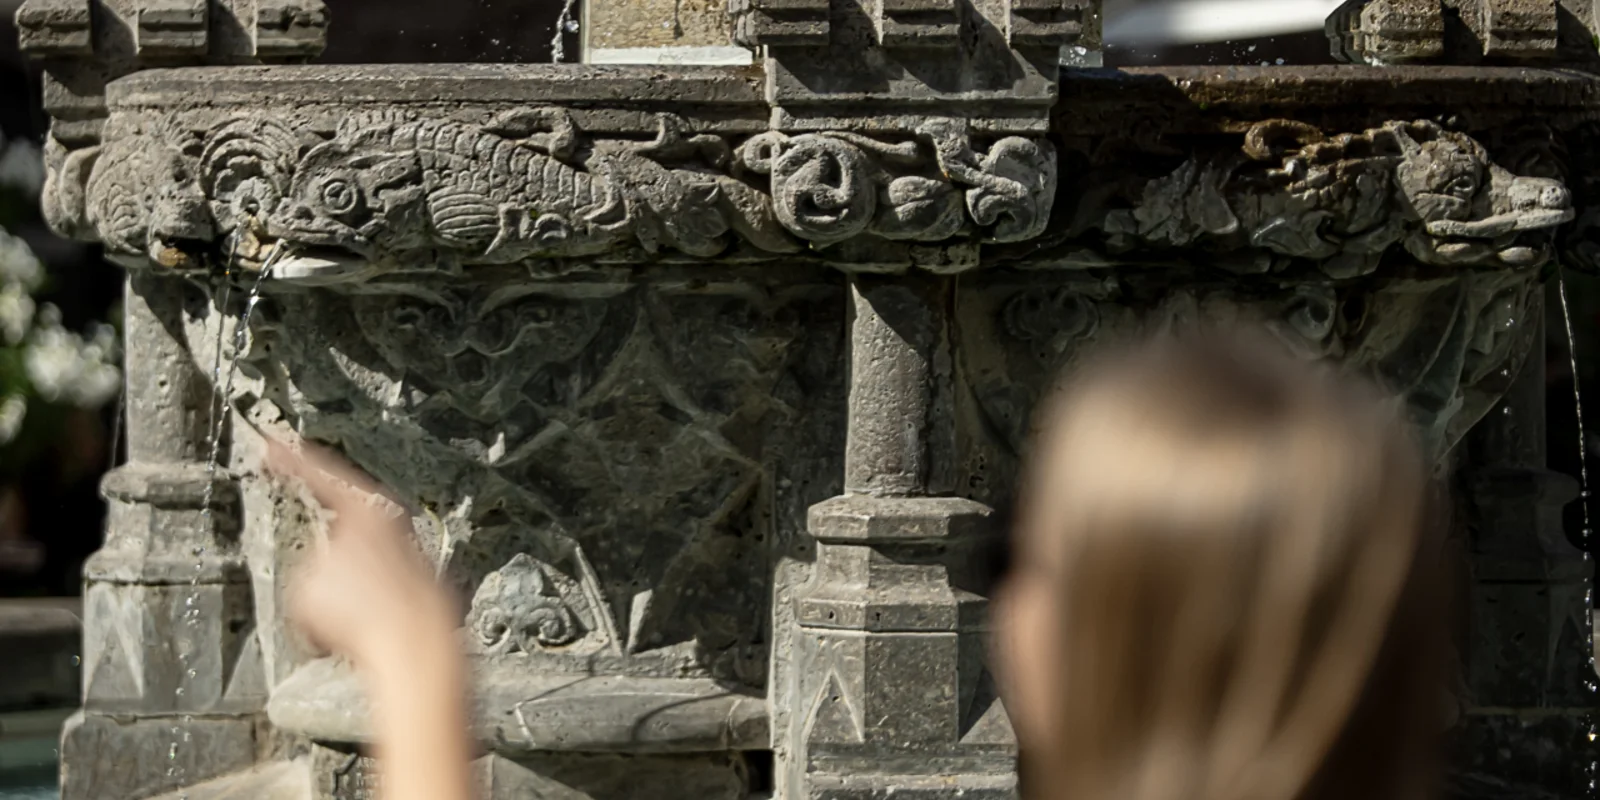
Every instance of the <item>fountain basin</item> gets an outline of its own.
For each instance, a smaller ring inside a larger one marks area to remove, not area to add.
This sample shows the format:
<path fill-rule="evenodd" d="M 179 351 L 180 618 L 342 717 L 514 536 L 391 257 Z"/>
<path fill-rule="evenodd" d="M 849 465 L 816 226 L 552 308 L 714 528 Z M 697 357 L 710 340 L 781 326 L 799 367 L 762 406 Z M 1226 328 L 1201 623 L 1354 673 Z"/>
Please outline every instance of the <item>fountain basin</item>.
<path fill-rule="evenodd" d="M 282 618 L 282 591 L 317 523 L 303 499 L 260 476 L 261 434 L 289 431 L 334 444 L 412 503 L 418 543 L 463 601 L 462 633 L 479 679 L 476 726 L 490 796 L 634 797 L 628 770 L 657 797 L 736 798 L 1014 797 L 1016 744 L 983 654 L 996 513 L 1011 503 L 1035 405 L 1088 346 L 1153 325 L 1258 318 L 1298 352 L 1378 375 L 1403 398 L 1440 466 L 1469 451 L 1485 500 L 1511 496 L 1544 466 L 1522 449 L 1475 444 L 1474 428 L 1520 437 L 1543 315 L 1539 283 L 1551 263 L 1589 264 L 1595 80 L 1584 73 L 1515 67 L 1058 69 L 1058 47 L 1094 37 L 1091 4 L 1070 1 L 1050 13 L 984 0 L 970 43 L 930 19 L 838 0 L 785 9 L 735 4 L 740 41 L 766 49 L 756 66 L 194 66 L 133 72 L 105 86 L 103 118 L 59 109 L 45 207 L 52 221 L 129 265 L 129 463 L 106 483 L 118 510 L 91 581 L 86 712 L 66 733 L 66 797 L 146 797 L 220 777 L 232 793 L 264 774 L 320 799 L 370 792 L 364 703 L 350 673 L 301 649 Z M 1581 703 L 1550 667 L 1563 650 L 1501 644 L 1468 649 L 1475 704 L 1464 723 L 1517 781 L 1580 782 L 1582 773 L 1509 723 L 1547 705 L 1556 737 Z M 187 662 L 129 661 L 116 646 L 136 630 L 155 647 L 174 619 L 173 558 L 204 553 L 192 591 L 209 623 Z M 184 714 L 215 723 L 179 777 L 73 770 L 93 752 L 158 757 Z M 1498 549 L 1476 612 L 1499 632 L 1500 577 L 1534 575 L 1532 561 L 1571 553 Z M 1481 515 L 1497 528 L 1550 524 L 1553 489 L 1518 513 Z M 298 747 L 264 772 L 255 732 L 263 721 Z M 198 663 L 181 702 L 145 690 Z M 1572 571 L 1550 569 L 1540 587 L 1566 598 Z M 207 413 L 224 392 L 220 439 Z"/>

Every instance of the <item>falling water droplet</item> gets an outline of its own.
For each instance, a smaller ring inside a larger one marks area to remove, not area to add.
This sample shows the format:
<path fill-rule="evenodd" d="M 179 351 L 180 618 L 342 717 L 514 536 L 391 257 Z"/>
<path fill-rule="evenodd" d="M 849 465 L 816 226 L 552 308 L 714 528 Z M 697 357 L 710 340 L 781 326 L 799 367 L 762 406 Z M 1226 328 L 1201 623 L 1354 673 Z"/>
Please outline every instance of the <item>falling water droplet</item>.
<path fill-rule="evenodd" d="M 80 666 L 81 662 L 81 657 L 78 655 L 73 655 L 71 658 L 71 663 L 73 667 Z"/>
<path fill-rule="evenodd" d="M 1573 400 L 1578 442 L 1579 488 L 1579 503 L 1582 525 L 1583 561 L 1586 567 L 1584 579 L 1586 592 L 1584 614 L 1588 634 L 1586 650 L 1585 686 L 1591 694 L 1597 693 L 1594 653 L 1595 630 L 1594 626 L 1592 550 L 1593 524 L 1590 517 L 1589 503 L 1590 489 L 1588 466 L 1588 435 L 1585 429 L 1580 384 L 1576 377 L 1580 375 L 1577 344 L 1564 272 L 1558 266 L 1556 277 L 1559 299 L 1568 345 L 1569 366 L 1573 379 Z M 1597 781 L 1600 777 L 1600 762 L 1591 761 L 1587 770 L 1591 798 L 1596 794 Z M 1589 742 L 1595 742 L 1598 730 L 1593 710 L 1587 718 L 1587 734 Z"/>
<path fill-rule="evenodd" d="M 565 41 L 566 34 L 577 31 L 577 20 L 574 12 L 575 10 L 576 0 L 565 0 L 555 27 L 555 33 L 551 42 L 553 63 L 561 63 L 566 60 Z"/>

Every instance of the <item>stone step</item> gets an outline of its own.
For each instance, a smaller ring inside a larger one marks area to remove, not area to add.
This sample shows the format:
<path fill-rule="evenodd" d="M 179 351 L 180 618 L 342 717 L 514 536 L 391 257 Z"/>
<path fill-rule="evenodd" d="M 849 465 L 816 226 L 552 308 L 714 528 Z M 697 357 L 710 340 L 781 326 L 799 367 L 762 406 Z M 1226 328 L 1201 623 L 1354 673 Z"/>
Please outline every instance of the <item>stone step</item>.
<path fill-rule="evenodd" d="M 151 800 L 311 800 L 313 784 L 309 764 L 302 760 L 272 763 L 157 797 Z"/>
<path fill-rule="evenodd" d="M 0 662 L 0 711 L 70 705 L 77 705 L 80 697 L 80 668 L 77 660 L 81 651 L 82 607 L 79 598 L 13 598 L 0 600 L 0 653 L 7 654 Z"/>

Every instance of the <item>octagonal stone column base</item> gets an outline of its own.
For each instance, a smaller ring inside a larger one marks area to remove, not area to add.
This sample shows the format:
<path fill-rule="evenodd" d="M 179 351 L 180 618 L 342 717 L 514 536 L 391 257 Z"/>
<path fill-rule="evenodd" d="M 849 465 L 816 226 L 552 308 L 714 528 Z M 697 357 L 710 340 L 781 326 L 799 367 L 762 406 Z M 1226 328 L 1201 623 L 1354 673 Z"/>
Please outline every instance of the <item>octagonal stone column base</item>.
<path fill-rule="evenodd" d="M 208 717 L 193 715 L 167 714 L 135 716 L 86 711 L 74 715 L 65 725 L 61 742 L 61 800 L 141 800 L 250 767 L 257 760 L 259 727 L 256 717 Z"/>
<path fill-rule="evenodd" d="M 499 755 L 484 756 L 475 763 L 481 797 L 490 800 L 534 798 L 548 800 L 742 800 L 748 796 L 749 774 L 743 755 L 733 753 L 677 755 L 542 753 L 512 758 Z M 370 800 L 377 797 L 379 783 L 375 760 L 346 745 L 319 744 L 312 746 L 312 797 L 316 800 Z"/>

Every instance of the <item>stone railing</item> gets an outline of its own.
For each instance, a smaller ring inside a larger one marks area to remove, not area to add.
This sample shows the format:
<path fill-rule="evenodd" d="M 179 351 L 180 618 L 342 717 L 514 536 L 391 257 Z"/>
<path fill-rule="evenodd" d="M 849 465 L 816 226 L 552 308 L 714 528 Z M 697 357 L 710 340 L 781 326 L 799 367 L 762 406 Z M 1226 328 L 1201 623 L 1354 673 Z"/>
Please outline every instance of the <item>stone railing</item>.
<path fill-rule="evenodd" d="M 186 796 L 368 797 L 364 704 L 344 665 L 308 658 L 284 628 L 280 595 L 315 517 L 259 475 L 260 432 L 289 428 L 334 444 L 417 504 L 419 541 L 469 603 L 461 634 L 476 663 L 483 778 L 491 796 L 743 798 L 769 781 L 780 798 L 1013 797 L 1016 747 L 983 657 L 988 574 L 982 556 L 1011 493 L 1032 406 L 1087 342 L 1165 320 L 1259 316 L 1304 354 L 1375 372 L 1404 395 L 1439 458 L 1471 450 L 1490 541 L 1470 669 L 1470 736 L 1515 780 L 1580 781 L 1583 765 L 1554 759 L 1546 742 L 1577 747 L 1581 657 L 1565 626 L 1575 598 L 1532 609 L 1520 586 L 1566 591 L 1575 555 L 1537 527 L 1568 488 L 1541 471 L 1536 367 L 1523 365 L 1541 334 L 1541 269 L 1587 258 L 1585 152 L 1597 86 L 1582 74 L 1492 67 L 1202 68 L 1060 74 L 1058 49 L 1097 43 L 1098 7 L 1078 0 L 876 4 L 751 0 L 731 9 L 734 37 L 762 54 L 751 67 L 445 66 L 331 67 L 250 65 L 312 54 L 323 12 L 312 5 L 29 1 L 19 16 L 28 48 L 47 59 L 55 121 L 46 209 L 58 229 L 97 242 L 127 266 L 128 461 L 105 481 L 113 507 L 106 546 L 87 568 L 84 708 L 63 738 L 66 798 L 142 798 L 186 786 Z M 1504 627 L 1512 622 L 1551 631 L 1550 649 Z M 1509 723 L 1543 712 L 1535 735 Z M 1457 447 L 1476 424 L 1487 444 Z M 80 24 L 81 10 L 125 26 Z"/>

